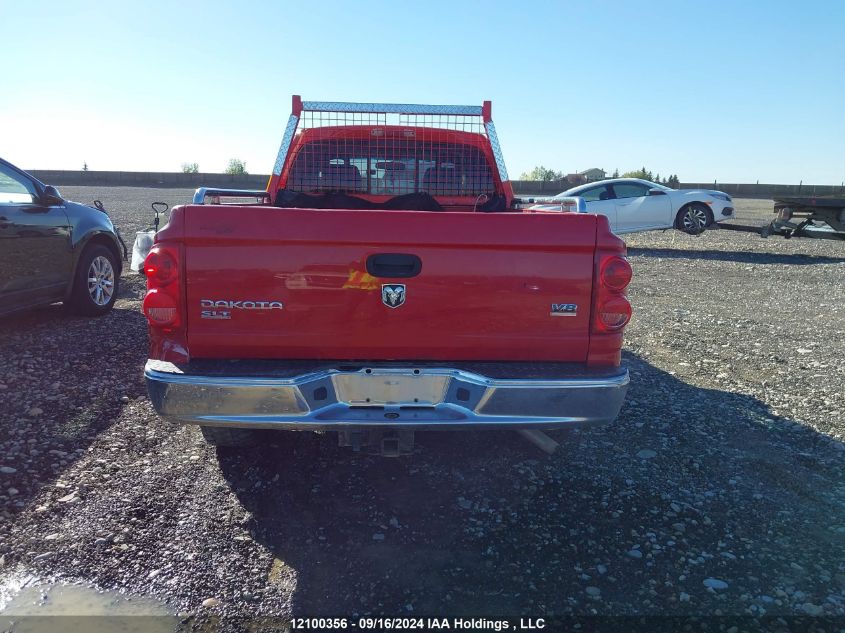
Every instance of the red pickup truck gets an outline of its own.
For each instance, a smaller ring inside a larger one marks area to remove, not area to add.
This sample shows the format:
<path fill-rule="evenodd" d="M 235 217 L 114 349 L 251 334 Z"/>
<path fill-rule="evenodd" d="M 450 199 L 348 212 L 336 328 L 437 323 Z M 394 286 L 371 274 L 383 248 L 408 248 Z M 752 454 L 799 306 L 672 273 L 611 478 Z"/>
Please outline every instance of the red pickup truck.
<path fill-rule="evenodd" d="M 606 217 L 577 213 L 524 211 L 513 196 L 489 107 L 309 102 L 297 97 L 266 192 L 199 188 L 192 204 L 174 208 L 144 264 L 149 288 L 142 306 L 150 331 L 150 355 L 144 372 L 152 402 L 161 415 L 201 426 L 206 439 L 220 446 L 254 443 L 257 429 L 339 430 L 341 444 L 393 454 L 409 451 L 414 430 L 490 428 L 551 429 L 613 421 L 620 410 L 628 384 L 628 371 L 619 365 L 624 328 L 632 312 L 624 291 L 632 278 L 624 243 L 611 233 Z"/>

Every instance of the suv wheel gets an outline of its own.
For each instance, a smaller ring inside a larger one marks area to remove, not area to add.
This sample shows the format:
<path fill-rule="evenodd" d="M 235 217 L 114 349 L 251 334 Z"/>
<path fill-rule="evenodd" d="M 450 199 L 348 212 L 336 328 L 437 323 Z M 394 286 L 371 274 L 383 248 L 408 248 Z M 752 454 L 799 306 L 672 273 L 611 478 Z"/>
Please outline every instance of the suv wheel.
<path fill-rule="evenodd" d="M 73 287 L 69 303 L 73 310 L 80 314 L 91 316 L 100 316 L 111 310 L 116 300 L 119 280 L 117 262 L 113 253 L 106 246 L 94 244 L 84 250 L 78 263 Z"/>

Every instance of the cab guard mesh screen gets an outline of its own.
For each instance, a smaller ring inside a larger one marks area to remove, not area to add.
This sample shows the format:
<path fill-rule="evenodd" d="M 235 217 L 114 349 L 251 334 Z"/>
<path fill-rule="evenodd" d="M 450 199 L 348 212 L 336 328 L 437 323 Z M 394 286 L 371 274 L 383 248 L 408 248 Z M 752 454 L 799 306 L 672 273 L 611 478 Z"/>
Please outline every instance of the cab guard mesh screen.
<path fill-rule="evenodd" d="M 421 192 L 436 196 L 475 196 L 494 193 L 494 182 L 487 159 L 479 149 L 470 145 L 434 142 L 413 138 L 393 138 L 386 135 L 363 140 L 351 140 L 339 139 L 310 142 L 303 145 L 293 161 L 287 184 L 287 189 L 306 193 L 331 191 L 393 196 Z"/>
<path fill-rule="evenodd" d="M 506 179 L 492 121 L 485 119 L 483 107 L 392 104 L 373 104 L 299 101 L 294 97 L 294 112 L 288 125 L 274 173 L 281 173 L 281 167 L 289 148 L 293 147 L 292 163 L 288 171 L 285 188 L 290 191 L 309 193 L 334 192 L 391 196 L 422 193 L 438 196 L 478 197 L 483 194 L 492 195 L 496 188 L 494 174 L 496 169 Z M 495 165 L 481 148 L 493 148 Z M 443 134 L 450 131 L 457 132 L 446 142 Z M 292 143 L 295 133 L 303 135 L 298 143 Z M 463 132 L 476 136 L 462 138 Z"/>

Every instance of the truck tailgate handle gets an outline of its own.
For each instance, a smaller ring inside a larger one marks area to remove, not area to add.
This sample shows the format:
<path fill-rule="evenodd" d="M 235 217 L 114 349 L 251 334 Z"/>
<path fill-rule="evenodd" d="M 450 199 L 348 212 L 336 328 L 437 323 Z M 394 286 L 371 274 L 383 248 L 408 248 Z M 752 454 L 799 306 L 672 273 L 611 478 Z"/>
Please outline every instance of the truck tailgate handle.
<path fill-rule="evenodd" d="M 421 272 L 422 264 L 421 260 L 418 256 L 410 254 L 392 253 L 381 253 L 372 255 L 367 258 L 366 267 L 368 273 L 375 277 L 400 278 L 408 278 L 416 276 Z"/>

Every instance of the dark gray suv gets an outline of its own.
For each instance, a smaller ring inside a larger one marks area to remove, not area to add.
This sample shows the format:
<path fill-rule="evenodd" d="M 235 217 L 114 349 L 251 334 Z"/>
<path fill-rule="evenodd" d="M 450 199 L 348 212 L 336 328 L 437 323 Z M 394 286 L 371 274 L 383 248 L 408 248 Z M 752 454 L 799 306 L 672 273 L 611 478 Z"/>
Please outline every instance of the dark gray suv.
<path fill-rule="evenodd" d="M 55 188 L 47 185 L 0 158 L 0 316 L 39 305 L 62 301 L 78 313 L 97 316 L 107 312 L 114 306 L 123 260 L 124 250 L 116 230 L 107 214 L 96 208 L 64 200 Z"/>

